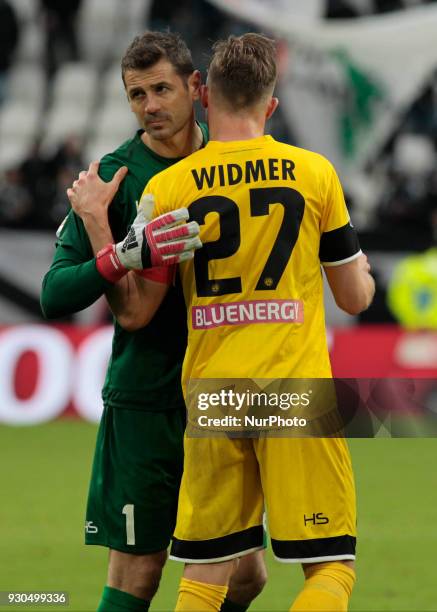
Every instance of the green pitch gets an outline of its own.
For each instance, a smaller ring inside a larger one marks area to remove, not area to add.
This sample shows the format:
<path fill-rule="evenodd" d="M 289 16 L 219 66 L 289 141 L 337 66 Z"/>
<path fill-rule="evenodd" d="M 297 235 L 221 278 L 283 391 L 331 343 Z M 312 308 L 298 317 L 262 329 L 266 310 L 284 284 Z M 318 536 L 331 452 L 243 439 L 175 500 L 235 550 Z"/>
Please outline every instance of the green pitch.
<path fill-rule="evenodd" d="M 90 611 L 95 610 L 105 578 L 107 553 L 104 548 L 83 546 L 84 507 L 96 430 L 94 426 L 82 422 L 64 420 L 41 426 L 28 428 L 0 427 L 1 471 L 0 540 L 0 590 L 67 590 L 71 596 L 69 608 L 52 607 L 48 610 Z M 352 611 L 437 611 L 436 567 L 437 563 L 437 439 L 382 439 L 351 440 L 351 448 L 357 481 L 359 512 L 359 544 L 358 579 L 351 605 Z M 278 564 L 268 555 L 269 581 L 263 593 L 252 606 L 250 610 L 285 611 L 303 581 L 299 567 Z M 169 561 L 160 588 L 151 610 L 172 611 L 181 568 L 179 564 Z M 42 607 L 20 606 L 21 609 L 42 611 Z M 0 606 L 1 611 L 14 608 Z"/>

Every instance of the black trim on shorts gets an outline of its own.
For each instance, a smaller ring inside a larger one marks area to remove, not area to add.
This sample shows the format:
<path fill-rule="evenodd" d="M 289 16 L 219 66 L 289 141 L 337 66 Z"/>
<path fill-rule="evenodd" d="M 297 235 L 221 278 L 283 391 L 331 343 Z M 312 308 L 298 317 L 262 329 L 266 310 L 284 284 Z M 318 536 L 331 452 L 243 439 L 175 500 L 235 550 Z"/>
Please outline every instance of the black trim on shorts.
<path fill-rule="evenodd" d="M 251 528 L 222 537 L 200 541 L 196 541 L 180 540 L 174 537 L 172 543 L 170 555 L 181 559 L 203 560 L 210 559 L 218 559 L 243 552 L 255 548 L 260 548 L 264 546 L 264 530 L 262 525 L 251 527 Z"/>
<path fill-rule="evenodd" d="M 360 251 L 360 246 L 357 234 L 354 228 L 348 222 L 345 226 L 326 232 L 321 235 L 319 251 L 319 258 L 322 263 L 333 263 L 345 260 L 354 255 Z"/>
<path fill-rule="evenodd" d="M 356 543 L 356 538 L 349 535 L 344 535 L 333 537 L 302 540 L 295 540 L 285 541 L 272 539 L 272 548 L 276 557 L 282 559 L 302 559 L 332 557 L 343 555 L 355 555 Z"/>

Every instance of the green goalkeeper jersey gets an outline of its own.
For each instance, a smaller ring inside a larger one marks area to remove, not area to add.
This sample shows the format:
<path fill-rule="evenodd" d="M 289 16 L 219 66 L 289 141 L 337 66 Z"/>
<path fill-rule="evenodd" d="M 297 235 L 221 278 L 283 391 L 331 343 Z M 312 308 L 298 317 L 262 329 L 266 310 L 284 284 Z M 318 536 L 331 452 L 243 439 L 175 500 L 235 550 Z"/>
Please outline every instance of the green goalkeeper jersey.
<path fill-rule="evenodd" d="M 171 287 L 164 301 L 150 323 L 141 330 L 130 332 L 124 331 L 116 321 L 111 356 L 102 393 L 104 402 L 116 407 L 157 411 L 170 410 L 183 405 L 183 400 L 180 385 L 181 366 L 186 346 L 186 310 L 179 282 Z M 42 310 L 47 318 L 62 317 L 86 308 L 102 295 L 111 284 L 98 273 L 91 245 L 82 221 L 74 212 L 70 211 L 60 231 L 52 264 L 43 281 L 41 300 Z M 108 210 L 110 227 L 116 243 L 123 239 L 136 214 L 136 204 L 150 178 L 179 160 L 164 158 L 156 154 L 145 145 L 141 139 L 142 130 L 112 153 L 103 157 L 100 163 L 99 175 L 108 182 L 120 166 L 127 166 L 129 170 Z M 205 144 L 208 138 L 207 126 L 200 123 Z"/>

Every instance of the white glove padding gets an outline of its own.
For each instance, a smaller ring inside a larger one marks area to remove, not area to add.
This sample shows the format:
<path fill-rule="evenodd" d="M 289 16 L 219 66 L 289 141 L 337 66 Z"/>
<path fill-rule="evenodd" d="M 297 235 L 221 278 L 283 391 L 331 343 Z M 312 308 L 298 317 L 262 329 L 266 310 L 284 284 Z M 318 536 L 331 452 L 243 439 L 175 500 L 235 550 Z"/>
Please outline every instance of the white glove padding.
<path fill-rule="evenodd" d="M 152 194 L 148 194 L 142 198 L 138 209 L 138 213 L 124 241 L 115 244 L 115 251 L 122 265 L 129 269 L 141 269 L 159 266 L 166 266 L 176 264 L 194 257 L 194 250 L 202 246 L 199 236 L 200 229 L 198 223 L 194 221 L 186 223 L 189 217 L 188 209 L 182 208 L 150 220 L 154 205 L 154 200 Z"/>

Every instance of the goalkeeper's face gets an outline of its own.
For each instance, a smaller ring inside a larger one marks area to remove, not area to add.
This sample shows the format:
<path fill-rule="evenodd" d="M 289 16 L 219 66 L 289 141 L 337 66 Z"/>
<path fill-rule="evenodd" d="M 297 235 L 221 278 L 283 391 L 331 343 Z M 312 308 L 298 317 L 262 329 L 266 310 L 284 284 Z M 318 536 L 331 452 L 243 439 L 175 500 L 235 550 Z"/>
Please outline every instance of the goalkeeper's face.
<path fill-rule="evenodd" d="M 124 76 L 126 89 L 132 112 L 136 115 L 139 124 L 151 138 L 159 141 L 170 140 L 193 121 L 193 102 L 199 98 L 200 82 L 200 74 L 196 71 L 188 77 L 183 77 L 178 74 L 171 63 L 166 60 L 162 59 L 150 68 L 142 70 L 127 70 Z"/>

